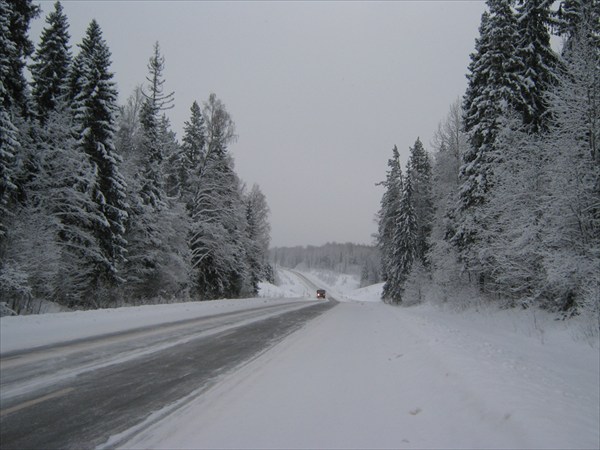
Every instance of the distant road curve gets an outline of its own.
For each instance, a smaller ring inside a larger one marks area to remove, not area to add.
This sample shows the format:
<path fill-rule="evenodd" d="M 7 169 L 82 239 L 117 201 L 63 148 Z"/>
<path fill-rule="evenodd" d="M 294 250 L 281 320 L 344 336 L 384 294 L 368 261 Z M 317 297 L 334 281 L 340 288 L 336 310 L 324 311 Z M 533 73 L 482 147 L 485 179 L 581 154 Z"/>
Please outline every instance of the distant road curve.
<path fill-rule="evenodd" d="M 312 281 L 302 273 L 292 269 L 284 269 L 298 278 L 310 289 L 312 289 L 316 297 L 316 290 L 324 287 L 318 286 Z M 337 299 L 332 296 L 330 292 L 327 292 L 327 297 L 329 301 L 332 301 L 337 303 Z"/>
<path fill-rule="evenodd" d="M 219 381 L 220 376 L 262 353 L 310 320 L 337 304 L 336 300 L 324 301 L 293 302 L 184 321 L 51 346 L 31 351 L 4 354 L 0 360 L 0 440 L 2 449 L 68 448 L 77 449 L 94 448 L 105 443 L 112 436 L 123 432 L 123 439 L 131 438 L 126 431 L 147 419 L 151 414 L 187 397 L 195 397 Z M 118 446 L 118 442 L 111 442 L 110 446 Z"/>

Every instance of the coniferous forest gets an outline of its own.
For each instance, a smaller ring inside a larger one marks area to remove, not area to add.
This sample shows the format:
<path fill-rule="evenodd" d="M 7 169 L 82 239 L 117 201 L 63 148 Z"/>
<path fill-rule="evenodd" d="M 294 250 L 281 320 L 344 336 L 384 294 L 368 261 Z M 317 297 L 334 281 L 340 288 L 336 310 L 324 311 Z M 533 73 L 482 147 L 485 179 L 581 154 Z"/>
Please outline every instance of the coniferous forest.
<path fill-rule="evenodd" d="M 600 3 L 596 0 L 565 0 L 555 3 L 542 0 L 487 0 L 467 74 L 468 84 L 464 97 L 453 104 L 434 136 L 431 153 L 426 152 L 418 139 L 410 149 L 409 161 L 402 170 L 397 147 L 391 152 L 378 219 L 378 240 L 384 284 L 383 299 L 391 303 L 409 304 L 430 299 L 462 305 L 474 298 L 508 307 L 539 307 L 565 316 L 584 313 L 598 317 L 600 300 Z M 555 51 L 550 44 L 553 35 L 561 39 L 561 50 Z"/>
<path fill-rule="evenodd" d="M 221 100 L 213 93 L 204 102 L 189 98 L 190 113 L 178 140 L 167 117 L 176 100 L 165 79 L 165 60 L 158 42 L 148 50 L 147 76 L 122 104 L 118 104 L 110 51 L 98 23 L 92 20 L 81 43 L 71 44 L 68 20 L 59 1 L 45 19 L 45 28 L 36 44 L 28 36 L 29 24 L 42 13 L 31 0 L 0 1 L 0 300 L 19 313 L 34 312 L 47 300 L 72 308 L 92 308 L 161 301 L 230 298 L 256 295 L 259 281 L 274 278 L 268 255 L 270 238 L 269 207 L 258 185 L 248 189 L 236 173 L 228 146 L 237 138 L 234 121 Z M 378 268 L 371 255 L 359 264 L 365 283 L 384 279 L 383 301 L 402 305 L 429 300 L 464 305 L 474 298 L 506 307 L 538 307 L 568 315 L 600 312 L 600 5 L 598 0 L 487 0 L 467 75 L 467 92 L 450 107 L 430 143 L 406 143 L 410 153 L 404 168 L 397 146 L 391 151 L 377 223 Z M 329 250 L 317 257 L 329 264 Z"/>
<path fill-rule="evenodd" d="M 230 298 L 256 295 L 259 281 L 271 276 L 267 253 L 270 239 L 267 200 L 257 185 L 248 190 L 236 174 L 228 146 L 236 137 L 235 124 L 222 101 L 213 93 L 202 104 L 190 99 L 190 114 L 181 141 L 177 141 L 166 112 L 174 105 L 174 93 L 165 89 L 165 59 L 157 43 L 150 49 L 147 76 L 123 105 L 117 105 L 117 93 L 111 70 L 111 54 L 98 23 L 92 20 L 82 41 L 75 47 L 71 46 L 68 20 L 59 1 L 55 3 L 36 46 L 28 37 L 29 23 L 40 15 L 40 8 L 30 0 L 14 1 L 0 0 L 0 300 L 19 313 L 35 312 L 45 300 L 73 308 L 97 308 L 158 301 Z"/>

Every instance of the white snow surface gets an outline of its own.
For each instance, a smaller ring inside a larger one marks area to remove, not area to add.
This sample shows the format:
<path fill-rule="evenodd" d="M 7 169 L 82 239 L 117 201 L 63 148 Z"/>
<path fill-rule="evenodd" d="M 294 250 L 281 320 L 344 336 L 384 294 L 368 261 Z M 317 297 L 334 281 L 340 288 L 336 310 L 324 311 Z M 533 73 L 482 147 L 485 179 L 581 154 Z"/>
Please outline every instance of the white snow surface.
<path fill-rule="evenodd" d="M 223 375 L 211 389 L 191 396 L 152 414 L 153 420 L 136 428 L 136 433 L 115 436 L 110 442 L 120 442 L 124 448 L 556 448 L 600 448 L 600 359 L 598 337 L 583 339 L 576 324 L 560 321 L 539 311 L 501 311 L 490 308 L 458 312 L 427 304 L 408 308 L 389 306 L 379 301 L 381 285 L 358 289 L 351 277 L 322 280 L 313 272 L 307 276 L 342 302 L 240 368 Z M 134 327 L 290 300 L 262 298 L 162 305 L 84 312 L 62 313 L 0 319 L 2 352 Z M 314 298 L 314 293 L 290 271 L 279 272 L 280 287 L 261 285 L 262 295 Z"/>

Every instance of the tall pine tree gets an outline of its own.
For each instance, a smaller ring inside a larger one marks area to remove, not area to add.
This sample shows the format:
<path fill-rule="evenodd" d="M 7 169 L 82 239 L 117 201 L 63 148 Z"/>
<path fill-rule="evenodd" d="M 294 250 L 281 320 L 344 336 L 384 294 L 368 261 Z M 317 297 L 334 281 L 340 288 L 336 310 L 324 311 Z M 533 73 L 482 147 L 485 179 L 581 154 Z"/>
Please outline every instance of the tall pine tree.
<path fill-rule="evenodd" d="M 579 32 L 583 23 L 587 24 L 588 32 L 591 32 L 590 36 L 597 44 L 600 37 L 597 32 L 600 25 L 600 3 L 596 0 L 562 0 L 559 9 L 556 14 L 556 28 L 559 36 L 563 36 L 566 40 L 563 47 L 563 53 L 573 49 L 574 42 L 570 42 Z M 592 32 L 595 27 L 596 33 Z"/>
<path fill-rule="evenodd" d="M 165 165 L 170 153 L 174 153 L 177 146 L 167 118 L 160 112 L 171 107 L 173 94 L 163 95 L 163 84 L 164 59 L 161 55 L 157 42 L 148 63 L 147 89 L 142 89 L 143 100 L 139 113 L 140 130 L 137 146 L 134 152 L 136 165 L 129 168 L 135 170 L 129 191 L 130 215 L 128 226 L 127 240 L 129 244 L 126 271 L 129 284 L 128 291 L 133 297 L 155 297 L 159 291 L 164 292 L 159 284 L 164 278 L 171 260 L 169 255 L 173 248 L 168 242 L 174 238 L 173 216 L 172 205 L 165 191 Z"/>
<path fill-rule="evenodd" d="M 64 14 L 62 6 L 58 1 L 54 4 L 55 10 L 48 15 L 46 19 L 47 27 L 43 30 L 40 42 L 34 57 L 34 63 L 31 67 L 32 79 L 32 94 L 38 119 L 43 123 L 46 121 L 49 112 L 55 109 L 61 98 L 67 94 L 68 84 L 68 75 L 71 59 L 67 18 Z"/>
<path fill-rule="evenodd" d="M 26 64 L 26 59 L 34 53 L 34 46 L 29 38 L 28 33 L 31 20 L 37 17 L 40 11 L 39 6 L 34 4 L 32 0 L 7 1 L 0 11 L 7 19 L 7 31 L 5 35 L 13 44 L 3 50 L 5 53 L 8 49 L 8 75 L 3 81 L 8 94 L 4 99 L 4 106 L 8 109 L 15 107 L 15 112 L 24 117 L 29 117 L 31 111 L 28 84 L 24 71 Z"/>
<path fill-rule="evenodd" d="M 40 146 L 39 169 L 36 175 L 27 186 L 31 200 L 25 209 L 26 215 L 38 218 L 36 226 L 48 234 L 45 241 L 38 237 L 35 244 L 39 249 L 29 248 L 26 236 L 18 247 L 20 252 L 26 254 L 29 264 L 25 261 L 24 267 L 29 266 L 28 272 L 30 281 L 34 288 L 32 294 L 37 298 L 51 299 L 69 307 L 89 307 L 88 297 L 90 288 L 97 276 L 97 262 L 104 259 L 100 245 L 95 235 L 96 221 L 104 219 L 98 203 L 94 201 L 91 190 L 95 176 L 95 169 L 88 156 L 81 152 L 74 137 L 71 110 L 60 100 L 46 116 L 45 125 L 39 131 Z M 31 264 L 35 251 L 44 253 L 44 267 L 37 267 Z M 25 223 L 24 232 L 28 229 Z"/>
<path fill-rule="evenodd" d="M 400 201 L 398 215 L 396 221 L 394 233 L 391 245 L 392 249 L 392 263 L 390 269 L 390 275 L 392 288 L 390 295 L 392 302 L 398 304 L 402 303 L 405 283 L 417 257 L 418 235 L 418 227 L 415 209 L 413 204 L 414 200 L 411 176 L 412 168 L 408 164 L 407 173 L 403 185 L 402 197 Z"/>
<path fill-rule="evenodd" d="M 469 66 L 468 85 L 463 102 L 463 106 L 465 113 L 464 124 L 468 137 L 470 147 L 463 157 L 463 163 L 461 170 L 460 208 L 464 209 L 484 203 L 489 188 L 490 154 L 500 126 L 501 119 L 510 109 L 522 109 L 521 86 L 520 74 L 523 70 L 522 63 L 516 56 L 518 42 L 518 31 L 516 19 L 511 8 L 511 0 L 487 0 L 489 11 L 483 14 L 480 29 L 480 36 L 476 43 L 476 51 L 471 56 L 471 62 Z"/>
<path fill-rule="evenodd" d="M 80 45 L 80 51 L 76 58 L 77 73 L 78 77 L 74 85 L 79 89 L 75 94 L 75 122 L 78 138 L 78 146 L 89 158 L 94 170 L 95 177 L 90 182 L 90 189 L 93 201 L 97 204 L 99 213 L 92 225 L 94 234 L 101 250 L 101 258 L 95 262 L 96 266 L 93 283 L 90 287 L 90 296 L 96 297 L 98 287 L 118 285 L 122 280 L 119 274 L 119 267 L 125 259 L 126 243 L 124 238 L 127 209 L 125 190 L 126 184 L 119 170 L 120 157 L 116 152 L 114 145 L 115 121 L 117 92 L 112 80 L 113 74 L 109 71 L 110 63 L 110 52 L 97 22 L 92 20 Z"/>
<path fill-rule="evenodd" d="M 392 246 L 403 188 L 403 180 L 398 150 L 395 145 L 392 151 L 392 157 L 388 161 L 388 169 L 385 181 L 380 183 L 385 189 L 378 214 L 378 226 L 377 243 L 381 256 L 381 275 L 384 282 L 382 297 L 383 301 L 391 301 L 395 287 L 392 274 L 393 258 L 394 258 Z"/>
<path fill-rule="evenodd" d="M 185 203 L 189 205 L 198 186 L 201 167 L 204 160 L 206 148 L 206 131 L 202 114 L 200 107 L 195 100 L 190 109 L 190 119 L 184 123 L 184 133 L 180 150 L 172 163 L 174 189 L 179 195 Z"/>
<path fill-rule="evenodd" d="M 536 133 L 548 130 L 550 122 L 548 102 L 546 96 L 553 86 L 557 84 L 556 73 L 559 64 L 557 56 L 551 47 L 549 30 L 552 20 L 552 14 L 551 7 L 554 2 L 547 0 L 520 0 L 520 6 L 518 10 L 518 18 L 520 41 L 515 53 L 522 62 L 523 68 L 521 85 L 524 98 L 522 105 L 523 122 L 528 131 Z"/>
<path fill-rule="evenodd" d="M 410 171 L 408 175 L 411 181 L 412 195 L 417 231 L 415 256 L 425 267 L 429 267 L 429 260 L 430 240 L 434 217 L 434 213 L 432 191 L 432 170 L 430 158 L 419 138 L 410 149 L 409 163 Z"/>
<path fill-rule="evenodd" d="M 140 114 L 140 121 L 142 128 L 142 155 L 144 167 L 141 177 L 141 195 L 144 203 L 155 208 L 160 208 L 165 201 L 164 170 L 165 151 L 160 141 L 160 112 L 172 108 L 174 92 L 165 95 L 163 73 L 166 64 L 164 58 L 160 53 L 158 41 L 154 46 L 154 51 L 148 63 L 149 74 L 147 78 L 149 85 L 148 92 L 143 91 L 145 98 Z"/>
<path fill-rule="evenodd" d="M 268 252 L 270 240 L 270 226 L 268 220 L 269 208 L 267 204 L 266 198 L 256 183 L 244 198 L 246 217 L 246 225 L 248 274 L 249 294 L 254 295 L 258 295 L 258 283 L 266 279 L 270 276 L 271 270 L 268 259 Z"/>
<path fill-rule="evenodd" d="M 460 257 L 467 270 L 478 278 L 481 286 L 485 281 L 485 274 L 478 258 L 477 246 L 482 245 L 479 231 L 485 227 L 486 216 L 481 210 L 488 202 L 493 185 L 497 138 L 505 119 L 515 111 L 522 113 L 527 107 L 523 87 L 526 83 L 524 62 L 518 50 L 523 47 L 523 42 L 519 34 L 519 23 L 512 9 L 513 0 L 487 0 L 488 11 L 483 14 L 480 29 L 480 37 L 476 41 L 476 52 L 470 56 L 472 60 L 469 66 L 468 85 L 463 101 L 465 130 L 467 134 L 469 146 L 464 154 L 459 176 L 459 190 L 458 201 L 454 211 L 450 212 L 451 221 L 447 237 L 457 248 Z"/>
<path fill-rule="evenodd" d="M 13 122 L 10 107 L 12 100 L 7 86 L 11 73 L 11 62 L 16 52 L 16 47 L 14 43 L 9 37 L 9 23 L 11 12 L 9 4 L 4 0 L 0 0 L 0 256 L 2 256 L 2 244 L 7 231 L 7 224 L 10 212 L 10 200 L 17 187 L 15 183 L 15 155 L 18 148 L 18 131 Z M 0 269 L 2 262 L 3 258 L 0 258 Z"/>

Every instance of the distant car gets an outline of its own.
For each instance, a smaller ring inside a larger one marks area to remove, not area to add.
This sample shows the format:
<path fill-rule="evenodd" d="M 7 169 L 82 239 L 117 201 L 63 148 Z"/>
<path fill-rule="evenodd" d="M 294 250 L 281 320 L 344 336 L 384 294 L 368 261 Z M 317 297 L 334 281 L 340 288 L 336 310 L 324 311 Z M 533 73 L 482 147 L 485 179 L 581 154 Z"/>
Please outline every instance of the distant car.
<path fill-rule="evenodd" d="M 325 299 L 326 297 L 326 291 L 323 289 L 318 289 L 317 292 L 317 298 L 321 298 Z"/>

